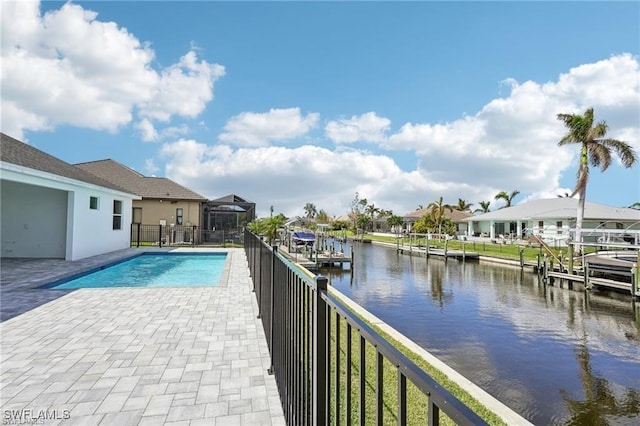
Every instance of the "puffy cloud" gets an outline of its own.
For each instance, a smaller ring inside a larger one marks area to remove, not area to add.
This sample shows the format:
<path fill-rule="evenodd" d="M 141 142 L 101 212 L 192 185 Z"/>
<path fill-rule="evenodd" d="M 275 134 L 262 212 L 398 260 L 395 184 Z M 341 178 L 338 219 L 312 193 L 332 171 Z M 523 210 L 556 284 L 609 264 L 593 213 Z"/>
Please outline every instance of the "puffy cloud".
<path fill-rule="evenodd" d="M 2 62 L 1 79 L 2 89 L 3 130 L 20 139 L 24 130 L 49 130 L 60 124 L 112 131 L 134 120 L 134 111 L 139 111 L 142 118 L 167 120 L 173 116 L 195 117 L 213 97 L 213 83 L 225 73 L 222 66 L 198 60 L 194 52 L 188 52 L 178 63 L 156 72 L 151 65 L 156 53 L 148 46 L 116 23 L 98 21 L 96 13 L 68 2 L 60 8 L 41 15 L 38 1 L 3 2 L 1 58 Z"/>
<path fill-rule="evenodd" d="M 145 118 L 136 124 L 135 127 L 140 133 L 142 141 L 148 142 L 157 141 L 159 137 L 159 135 L 153 124 L 149 120 Z"/>
<path fill-rule="evenodd" d="M 325 126 L 325 130 L 327 137 L 336 143 L 348 143 L 360 141 L 369 142 L 383 142 L 386 138 L 386 133 L 390 127 L 391 121 L 386 118 L 377 116 L 375 112 L 368 112 L 359 116 L 353 116 L 349 119 L 332 120 Z"/>
<path fill-rule="evenodd" d="M 595 108 L 597 121 L 606 117 L 611 129 L 609 136 L 628 141 L 637 148 L 640 144 L 639 63 L 632 55 L 625 54 L 570 69 L 567 73 L 560 75 L 557 81 L 542 84 L 531 81 L 520 83 L 510 78 L 504 81 L 511 88 L 508 96 L 491 100 L 477 114 L 442 124 L 407 123 L 381 144 L 389 149 L 414 151 L 418 157 L 420 171 L 428 178 L 437 182 L 456 184 L 471 182 L 478 186 L 510 191 L 518 188 L 522 193 L 555 194 L 562 174 L 573 165 L 579 151 L 573 147 L 558 148 L 557 142 L 567 131 L 556 118 L 557 113 L 581 113 L 591 105 Z"/>
<path fill-rule="evenodd" d="M 190 51 L 180 59 L 178 63 L 162 70 L 160 79 L 153 91 L 151 98 L 140 105 L 142 115 L 167 122 L 175 114 L 192 118 L 198 116 L 204 109 L 207 103 L 213 99 L 213 90 L 214 82 L 225 74 L 224 66 L 216 64 L 210 64 L 204 61 L 198 61 L 195 52 Z"/>
<path fill-rule="evenodd" d="M 265 113 L 244 112 L 231 118 L 226 124 L 223 133 L 218 137 L 221 141 L 241 146 L 265 146 L 274 141 L 284 141 L 305 135 L 316 126 L 320 115 L 316 113 L 310 113 L 305 116 L 301 114 L 300 108 L 288 108 L 286 109 L 271 109 Z"/>
<path fill-rule="evenodd" d="M 281 147 L 233 148 L 227 145 L 208 145 L 191 140 L 182 140 L 172 143 L 164 144 L 160 156 L 166 163 L 165 171 L 166 176 L 210 198 L 216 198 L 233 193 L 257 203 L 259 214 L 266 215 L 271 204 L 277 211 L 294 216 L 303 214 L 303 207 L 309 201 L 331 214 L 338 215 L 346 214 L 350 203 L 356 191 L 378 205 L 394 210 L 400 214 L 406 213 L 405 204 L 417 199 L 422 200 L 431 185 L 419 173 L 402 171 L 390 157 L 351 150 L 338 152 L 316 146 L 306 145 L 297 148 Z M 411 205 L 410 211 L 416 207 Z"/>

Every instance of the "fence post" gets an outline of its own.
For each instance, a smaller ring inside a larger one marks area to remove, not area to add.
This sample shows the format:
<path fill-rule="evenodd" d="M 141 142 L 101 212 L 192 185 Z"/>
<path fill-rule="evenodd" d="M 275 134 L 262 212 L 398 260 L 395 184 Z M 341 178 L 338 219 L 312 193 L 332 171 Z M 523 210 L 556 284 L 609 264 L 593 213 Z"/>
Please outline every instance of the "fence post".
<path fill-rule="evenodd" d="M 158 238 L 159 243 L 159 247 L 162 247 L 162 225 L 159 225 L 159 240 Z"/>
<path fill-rule="evenodd" d="M 523 254 L 524 250 L 523 248 L 519 248 L 519 256 L 520 266 L 522 270 L 524 267 L 524 258 Z"/>
<path fill-rule="evenodd" d="M 139 222 L 137 225 L 137 246 L 135 247 L 139 248 L 140 246 L 141 227 L 141 225 Z"/>
<path fill-rule="evenodd" d="M 256 241 L 256 245 L 254 253 L 253 266 L 254 264 L 253 273 L 253 288 L 252 292 L 254 292 L 255 294 L 256 288 L 256 282 L 258 278 L 259 274 L 258 268 L 260 267 L 261 253 L 260 247 L 261 245 L 261 241 L 257 239 Z M 223 232 L 223 244 L 224 242 L 224 230 Z"/>
<path fill-rule="evenodd" d="M 274 316 L 274 302 L 275 272 L 276 254 L 278 249 L 277 245 L 273 245 L 272 248 L 271 274 L 270 303 L 270 317 L 269 338 L 270 360 L 270 366 L 267 372 L 271 375 L 273 375 L 275 371 L 274 370 L 273 354 L 274 350 L 273 341 L 274 330 L 273 332 Z"/>
<path fill-rule="evenodd" d="M 322 294 L 327 292 L 327 278 L 322 276 L 317 276 L 315 282 L 313 330 L 313 373 L 312 414 L 314 426 L 323 426 L 328 423 L 329 418 L 328 414 L 327 393 L 327 361 L 328 357 L 326 353 L 327 343 L 327 307 L 326 303 L 322 298 Z"/>

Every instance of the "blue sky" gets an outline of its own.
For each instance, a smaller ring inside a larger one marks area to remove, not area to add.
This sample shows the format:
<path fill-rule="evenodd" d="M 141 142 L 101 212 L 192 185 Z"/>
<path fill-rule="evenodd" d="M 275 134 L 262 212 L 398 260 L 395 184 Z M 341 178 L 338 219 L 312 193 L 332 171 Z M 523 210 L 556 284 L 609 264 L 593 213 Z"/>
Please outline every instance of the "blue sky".
<path fill-rule="evenodd" d="M 443 197 L 446 202 L 491 200 L 495 209 L 501 203 L 492 199 L 497 192 L 519 190 L 518 202 L 570 192 L 575 179 L 577 148 L 559 149 L 557 143 L 565 131 L 555 114 L 580 112 L 593 105 L 597 119 L 610 123 L 609 136 L 628 141 L 640 153 L 640 4 L 636 2 L 345 2 L 21 2 L 2 2 L 2 131 L 71 163 L 111 158 L 148 175 L 166 176 L 212 199 L 233 193 L 257 203 L 259 215 L 267 215 L 270 207 L 289 216 L 301 215 L 307 201 L 335 216 L 346 214 L 356 192 L 379 207 L 403 214 Z M 590 201 L 624 207 L 640 200 L 640 165 L 625 170 L 615 162 L 605 174 L 593 169 L 586 197 Z"/>

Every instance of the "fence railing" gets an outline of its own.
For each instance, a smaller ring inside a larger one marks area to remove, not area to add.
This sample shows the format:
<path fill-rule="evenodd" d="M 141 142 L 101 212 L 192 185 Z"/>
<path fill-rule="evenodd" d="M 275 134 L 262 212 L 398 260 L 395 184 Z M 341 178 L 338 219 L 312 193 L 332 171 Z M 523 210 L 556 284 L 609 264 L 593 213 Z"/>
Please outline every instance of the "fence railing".
<path fill-rule="evenodd" d="M 254 234 L 245 231 L 244 246 L 258 304 L 259 313 L 266 335 L 271 358 L 270 373 L 274 373 L 286 421 L 289 425 L 362 424 L 374 422 L 379 425 L 391 421 L 403 426 L 409 417 L 430 425 L 436 425 L 446 417 L 461 425 L 482 425 L 487 423 L 347 308 L 327 291 L 327 279 L 321 276 L 311 277 L 280 254 L 276 246 L 270 247 Z"/>
<path fill-rule="evenodd" d="M 142 246 L 180 246 L 213 245 L 224 246 L 231 243 L 242 244 L 244 235 L 242 231 L 210 230 L 203 229 L 197 226 L 177 225 L 160 225 L 138 224 L 131 224 L 131 246 L 139 247 Z"/>

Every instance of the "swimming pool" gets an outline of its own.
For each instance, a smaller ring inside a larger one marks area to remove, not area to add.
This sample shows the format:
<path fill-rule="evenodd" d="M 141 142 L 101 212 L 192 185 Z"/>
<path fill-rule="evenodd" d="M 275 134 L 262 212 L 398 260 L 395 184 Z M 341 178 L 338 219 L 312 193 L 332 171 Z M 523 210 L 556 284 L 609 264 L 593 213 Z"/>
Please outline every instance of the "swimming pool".
<path fill-rule="evenodd" d="M 145 253 L 122 261 L 115 264 L 103 266 L 99 269 L 86 272 L 80 276 L 71 277 L 51 283 L 43 287 L 51 289 L 67 289 L 117 287 L 159 287 L 192 286 L 215 286 L 219 284 L 226 264 L 227 253 L 222 252 L 218 253 Z"/>

